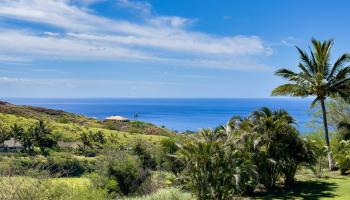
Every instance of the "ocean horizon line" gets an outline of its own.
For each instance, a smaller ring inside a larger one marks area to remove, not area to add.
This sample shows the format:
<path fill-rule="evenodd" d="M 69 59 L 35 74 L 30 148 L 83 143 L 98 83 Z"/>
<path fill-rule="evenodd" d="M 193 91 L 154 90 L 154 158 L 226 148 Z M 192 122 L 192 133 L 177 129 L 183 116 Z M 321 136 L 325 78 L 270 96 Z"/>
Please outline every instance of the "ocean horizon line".
<path fill-rule="evenodd" d="M 185 99 L 183 100 L 190 99 L 188 100 L 195 99 L 206 99 L 211 100 L 211 99 L 215 100 L 224 99 L 224 100 L 231 99 L 267 99 L 271 100 L 276 99 L 281 99 L 300 100 L 311 100 L 315 98 L 309 97 L 304 98 L 292 97 L 286 97 L 282 96 L 284 97 L 0 97 L 0 100 L 4 100 L 19 99 Z"/>

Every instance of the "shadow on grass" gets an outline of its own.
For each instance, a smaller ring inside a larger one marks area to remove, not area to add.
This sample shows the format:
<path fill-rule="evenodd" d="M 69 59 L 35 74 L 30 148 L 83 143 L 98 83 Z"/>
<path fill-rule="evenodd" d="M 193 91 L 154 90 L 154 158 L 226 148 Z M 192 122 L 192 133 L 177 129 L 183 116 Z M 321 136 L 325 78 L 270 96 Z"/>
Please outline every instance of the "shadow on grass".
<path fill-rule="evenodd" d="M 334 190 L 338 187 L 336 183 L 331 183 L 320 181 L 305 181 L 301 182 L 298 182 L 294 185 L 287 188 L 277 188 L 277 189 L 266 192 L 261 192 L 256 194 L 255 197 L 258 199 L 299 199 L 316 200 L 327 197 L 328 198 L 332 198 L 336 197 L 334 193 L 333 195 Z"/>

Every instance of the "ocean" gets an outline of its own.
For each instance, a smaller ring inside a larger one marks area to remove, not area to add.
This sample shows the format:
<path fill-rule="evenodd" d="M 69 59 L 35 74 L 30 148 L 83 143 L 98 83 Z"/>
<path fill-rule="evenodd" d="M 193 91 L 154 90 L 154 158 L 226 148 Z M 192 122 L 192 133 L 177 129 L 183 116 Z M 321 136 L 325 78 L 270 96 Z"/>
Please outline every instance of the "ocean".
<path fill-rule="evenodd" d="M 132 119 L 135 114 L 139 116 L 137 119 L 143 121 L 153 123 L 160 126 L 164 126 L 170 129 L 180 131 L 190 130 L 195 131 L 201 128 L 213 128 L 219 125 L 224 124 L 233 116 L 246 116 L 253 111 L 262 107 L 266 106 L 272 109 L 285 109 L 297 120 L 297 128 L 303 133 L 310 131 L 307 125 L 311 118 L 310 104 L 312 100 L 308 99 L 274 98 L 246 98 L 224 99 L 179 99 L 155 98 L 118 98 L 114 99 L 110 98 L 98 99 L 99 98 L 81 99 L 64 99 L 48 98 L 42 99 L 26 98 L 4 99 L 14 104 L 36 106 L 63 110 L 69 112 L 80 114 L 99 119 L 103 119 L 108 116 L 117 115 L 124 116 Z"/>

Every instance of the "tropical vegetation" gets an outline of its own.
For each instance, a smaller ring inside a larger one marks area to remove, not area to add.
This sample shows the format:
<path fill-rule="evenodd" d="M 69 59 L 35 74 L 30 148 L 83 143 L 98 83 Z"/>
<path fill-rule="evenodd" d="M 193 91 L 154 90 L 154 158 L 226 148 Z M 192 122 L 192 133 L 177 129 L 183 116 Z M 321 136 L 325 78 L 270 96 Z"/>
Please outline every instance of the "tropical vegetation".
<path fill-rule="evenodd" d="M 301 72 L 294 72 L 288 69 L 281 69 L 276 71 L 276 75 L 280 76 L 288 80 L 289 82 L 278 87 L 272 91 L 272 95 L 288 95 L 298 97 L 303 97 L 314 96 L 315 98 L 312 104 L 313 105 L 319 102 L 321 106 L 322 111 L 325 139 L 328 150 L 328 155 L 329 167 L 332 171 L 336 169 L 335 161 L 333 160 L 329 136 L 328 123 L 325 102 L 328 97 L 340 97 L 347 100 L 350 95 L 350 54 L 342 54 L 332 65 L 330 62 L 331 56 L 331 49 L 333 45 L 333 40 L 327 40 L 322 42 L 312 38 L 312 47 L 309 55 L 304 51 L 297 47 L 297 49 L 300 55 L 300 62 L 298 66 Z"/>
<path fill-rule="evenodd" d="M 56 110 L 27 106 L 18 106 L 0 101 L 0 199 L 9 200 L 59 200 L 63 199 L 72 200 L 94 199 L 157 200 L 225 200 L 245 198 L 264 199 L 325 199 L 330 198 L 349 199 L 350 173 L 350 104 L 347 99 L 349 88 L 349 57 L 346 53 L 330 65 L 330 52 L 333 42 L 312 40 L 313 47 L 309 55 L 298 48 L 301 59 L 299 66 L 301 72 L 296 73 L 287 69 L 278 70 L 276 74 L 287 79 L 289 83 L 279 86 L 273 91 L 273 95 L 311 96 L 315 97 L 313 105 L 320 106 L 313 110 L 316 119 L 322 119 L 323 128 L 316 122 L 312 133 L 299 134 L 296 121 L 287 111 L 263 107 L 251 112 L 248 116 L 233 116 L 226 124 L 210 129 L 202 129 L 196 132 L 190 131 L 181 134 L 145 122 L 137 121 L 138 113 L 134 117 L 134 121 L 126 122 L 104 121 Z"/>

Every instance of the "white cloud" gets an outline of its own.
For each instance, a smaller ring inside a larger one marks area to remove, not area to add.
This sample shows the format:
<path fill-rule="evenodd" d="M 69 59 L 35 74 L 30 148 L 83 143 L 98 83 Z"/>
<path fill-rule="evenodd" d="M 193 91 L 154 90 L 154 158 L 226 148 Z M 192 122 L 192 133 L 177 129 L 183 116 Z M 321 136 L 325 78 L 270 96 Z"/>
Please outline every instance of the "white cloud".
<path fill-rule="evenodd" d="M 219 61 L 225 69 L 241 69 L 245 67 L 237 67 L 242 59 L 241 65 L 245 65 L 248 58 L 254 60 L 254 56 L 263 56 L 271 54 L 271 51 L 258 36 L 219 36 L 187 30 L 187 26 L 195 21 L 177 16 L 153 16 L 151 4 L 127 0 L 117 0 L 118 5 L 127 8 L 131 8 L 143 12 L 147 15 L 144 23 L 134 23 L 120 19 L 111 19 L 99 16 L 87 8 L 78 6 L 71 0 L 58 0 L 54 1 L 42 0 L 2 0 L 0 4 L 0 17 L 23 21 L 28 21 L 53 26 L 60 29 L 62 33 L 55 33 L 48 31 L 38 32 L 38 30 L 26 31 L 16 28 L 0 30 L 0 51 L 8 54 L 30 58 L 57 59 L 58 57 L 62 59 L 106 59 L 149 60 L 153 62 L 163 62 L 167 60 L 177 60 L 190 65 L 195 60 L 204 60 L 212 66 Z M 86 4 L 98 2 L 95 0 L 84 0 Z M 231 57 L 236 57 L 232 63 Z M 196 62 L 201 65 L 205 62 Z"/>
<path fill-rule="evenodd" d="M 148 20 L 149 23 L 156 26 L 161 27 L 166 27 L 181 28 L 186 27 L 186 26 L 191 24 L 194 23 L 195 20 L 191 20 L 189 19 L 176 16 L 164 16 L 160 17 L 155 17 Z"/>
<path fill-rule="evenodd" d="M 65 0 L 67 3 L 78 4 L 78 5 L 87 6 L 101 2 L 105 1 L 107 0 Z"/>
<path fill-rule="evenodd" d="M 148 3 L 146 2 L 142 2 L 126 0 L 117 0 L 117 2 L 118 6 L 126 8 L 130 8 L 139 12 L 144 15 L 151 15 L 152 10 L 152 6 Z"/>
<path fill-rule="evenodd" d="M 58 87 L 62 87 L 75 88 L 90 86 L 99 86 L 103 87 L 107 86 L 112 87 L 116 86 L 119 87 L 139 87 L 143 86 L 145 87 L 157 85 L 177 85 L 178 83 L 173 82 L 151 81 L 140 81 L 118 80 L 111 80 L 89 79 L 55 79 L 33 78 L 28 78 L 6 77 L 0 77 L 0 85 L 3 86 L 26 86 L 24 87 L 33 86 Z"/>
<path fill-rule="evenodd" d="M 0 62 L 15 62 L 13 63 L 20 62 L 25 62 L 29 60 L 26 59 L 21 57 L 15 56 L 0 55 Z"/>
<path fill-rule="evenodd" d="M 131 50 L 127 48 L 102 45 L 95 43 L 90 43 L 66 37 L 39 36 L 31 33 L 9 30 L 0 30 L 0 49 L 8 54 L 8 53 L 19 54 L 25 57 L 32 57 L 37 58 L 41 57 L 45 59 L 51 58 L 56 59 L 58 58 L 69 59 L 118 59 L 122 58 L 127 59 L 153 59 L 152 56 L 136 50 Z"/>
<path fill-rule="evenodd" d="M 97 41 L 107 43 L 114 43 L 126 45 L 146 47 L 159 48 L 166 50 L 170 50 L 174 51 L 213 54 L 246 55 L 263 54 L 269 52 L 258 37 L 234 36 L 236 37 L 219 37 L 209 36 L 205 34 L 197 33 L 189 33 L 178 31 L 180 32 L 174 32 L 172 35 L 152 37 L 132 35 L 98 35 L 90 34 L 68 33 L 69 36 L 89 41 Z"/>
<path fill-rule="evenodd" d="M 281 42 L 283 45 L 290 46 L 296 46 L 299 42 L 300 44 L 300 39 L 293 37 L 289 36 L 291 37 L 287 37 L 281 40 Z"/>
<path fill-rule="evenodd" d="M 45 35 L 50 36 L 59 36 L 60 34 L 59 33 L 49 32 L 44 32 Z"/>

